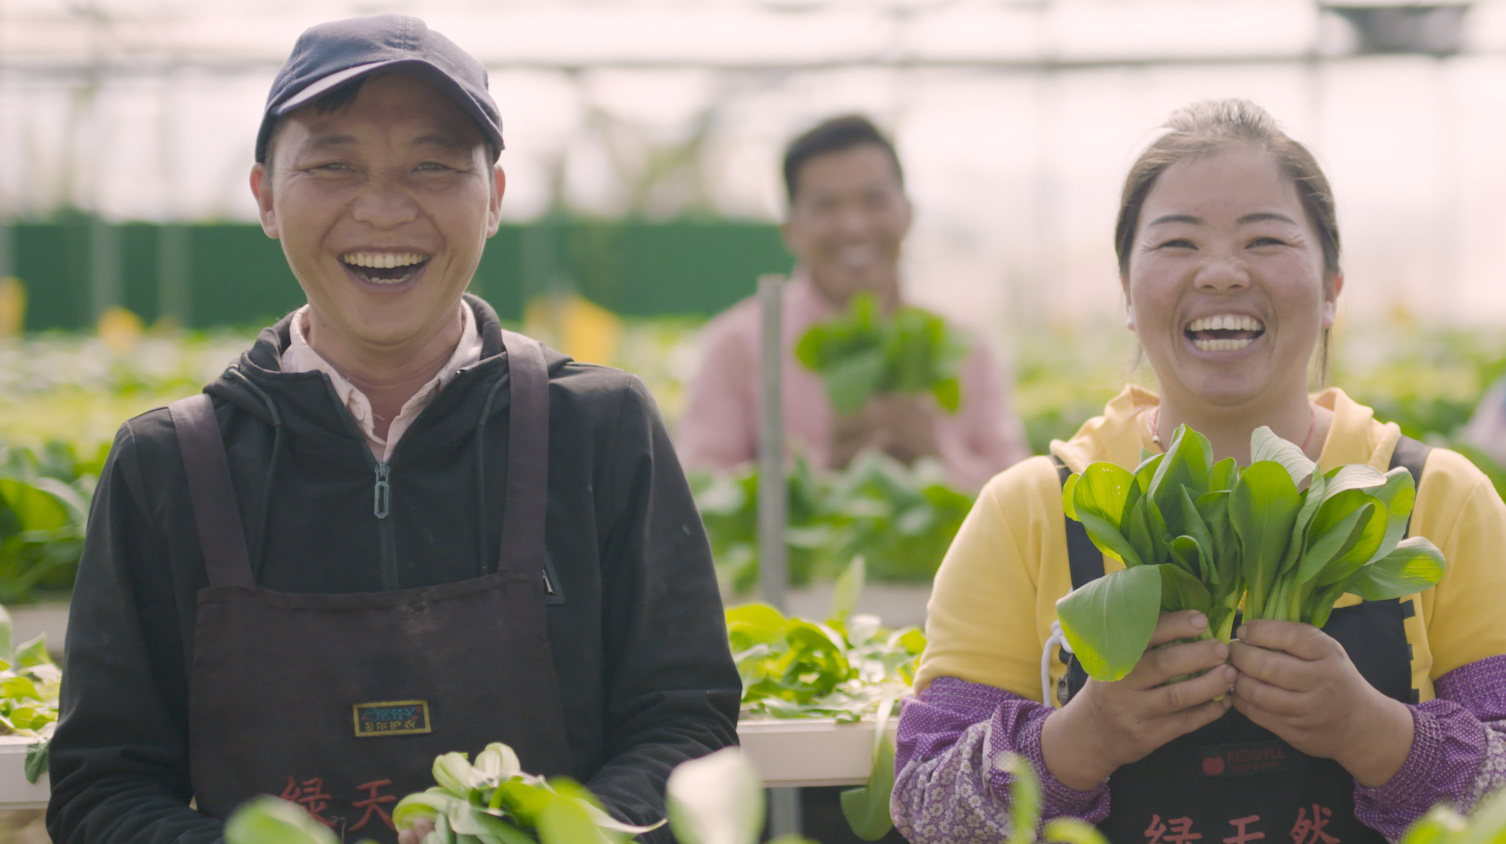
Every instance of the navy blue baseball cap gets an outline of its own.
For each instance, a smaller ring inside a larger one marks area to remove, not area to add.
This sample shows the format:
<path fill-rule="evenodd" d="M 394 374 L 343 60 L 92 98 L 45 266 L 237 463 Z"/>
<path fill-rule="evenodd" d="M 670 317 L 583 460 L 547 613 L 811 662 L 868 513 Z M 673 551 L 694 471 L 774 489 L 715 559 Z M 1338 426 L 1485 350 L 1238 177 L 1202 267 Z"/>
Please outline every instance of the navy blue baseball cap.
<path fill-rule="evenodd" d="M 417 18 L 393 13 L 322 23 L 303 32 L 273 82 L 256 142 L 255 161 L 265 163 L 268 142 L 278 119 L 337 87 L 378 72 L 400 72 L 417 77 L 450 95 L 475 121 L 498 153 L 503 147 L 500 113 L 488 90 L 488 74 L 480 62 Z"/>

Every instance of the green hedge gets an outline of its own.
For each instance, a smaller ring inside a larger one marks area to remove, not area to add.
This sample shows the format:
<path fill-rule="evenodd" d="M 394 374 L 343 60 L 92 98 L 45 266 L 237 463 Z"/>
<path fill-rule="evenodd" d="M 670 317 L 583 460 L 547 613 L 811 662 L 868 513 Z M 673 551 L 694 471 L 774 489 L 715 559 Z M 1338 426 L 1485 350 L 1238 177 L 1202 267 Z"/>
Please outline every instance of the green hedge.
<path fill-rule="evenodd" d="M 82 216 L 48 222 L 10 223 L 11 269 L 28 286 L 25 331 L 89 328 L 102 307 L 121 304 L 151 323 L 177 309 L 186 327 L 265 324 L 304 301 L 277 244 L 253 224 L 225 223 L 181 225 L 167 231 L 154 223 L 101 224 Z M 773 224 L 717 220 L 635 221 L 553 220 L 503 226 L 486 248 L 471 289 L 496 306 L 504 319 L 519 320 L 526 300 L 553 287 L 571 289 L 617 313 L 630 316 L 714 314 L 754 291 L 759 274 L 788 271 L 792 262 Z M 163 259 L 175 238 L 186 246 L 181 305 L 175 309 L 171 267 Z"/>

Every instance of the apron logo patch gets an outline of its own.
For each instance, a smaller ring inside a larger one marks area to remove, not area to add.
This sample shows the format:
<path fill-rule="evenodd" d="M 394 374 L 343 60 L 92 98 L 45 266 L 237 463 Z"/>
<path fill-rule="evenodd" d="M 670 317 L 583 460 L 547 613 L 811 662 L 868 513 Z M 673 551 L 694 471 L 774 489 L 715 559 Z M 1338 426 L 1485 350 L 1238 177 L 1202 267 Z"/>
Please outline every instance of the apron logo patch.
<path fill-rule="evenodd" d="M 431 733 L 428 701 L 421 700 L 359 703 L 353 706 L 354 733 L 357 738 Z"/>
<path fill-rule="evenodd" d="M 1280 740 L 1245 744 L 1206 746 L 1199 752 L 1201 773 L 1206 777 L 1225 777 L 1275 773 L 1290 770 L 1292 749 Z"/>

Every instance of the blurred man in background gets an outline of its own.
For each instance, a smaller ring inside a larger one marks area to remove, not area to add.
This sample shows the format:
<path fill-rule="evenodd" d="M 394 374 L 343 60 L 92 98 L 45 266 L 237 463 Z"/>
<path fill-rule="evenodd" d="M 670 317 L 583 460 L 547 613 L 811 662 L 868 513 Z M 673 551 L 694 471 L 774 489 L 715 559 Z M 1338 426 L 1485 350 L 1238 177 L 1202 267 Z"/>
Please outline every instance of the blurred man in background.
<path fill-rule="evenodd" d="M 893 145 L 870 121 L 857 115 L 825 121 L 795 139 L 786 150 L 783 171 L 790 205 L 782 237 L 798 262 L 783 298 L 783 404 L 787 441 L 817 468 L 841 469 L 866 447 L 880 450 L 908 464 L 925 457 L 939 458 L 955 486 L 975 490 L 996 473 L 1029 454 L 1022 426 L 1010 407 L 1006 378 L 982 343 L 975 341 L 959 372 L 962 404 L 955 415 L 947 413 L 930 396 L 890 393 L 875 396 L 855 414 L 837 414 L 819 376 L 796 360 L 793 349 L 809 328 L 839 315 L 858 292 L 872 293 L 886 313 L 904 304 L 899 281 L 900 248 L 912 222 L 912 207 L 904 191 L 903 172 Z M 760 311 L 756 299 L 747 299 L 712 320 L 702 334 L 702 366 L 690 384 L 676 443 L 688 469 L 727 470 L 757 458 Z"/>

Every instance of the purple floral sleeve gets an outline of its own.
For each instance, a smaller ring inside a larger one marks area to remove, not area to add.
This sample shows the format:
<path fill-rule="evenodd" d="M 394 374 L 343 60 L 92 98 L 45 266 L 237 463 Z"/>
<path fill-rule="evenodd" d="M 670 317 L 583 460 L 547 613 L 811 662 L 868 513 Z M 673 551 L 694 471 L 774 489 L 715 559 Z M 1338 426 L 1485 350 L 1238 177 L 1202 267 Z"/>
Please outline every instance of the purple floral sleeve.
<path fill-rule="evenodd" d="M 1108 815 L 1109 796 L 1106 782 L 1090 792 L 1079 792 L 1060 783 L 1045 769 L 1040 746 L 1041 728 L 1051 709 L 1043 704 L 988 686 L 943 676 L 903 707 L 898 729 L 896 755 L 896 777 L 890 808 L 896 827 L 911 844 L 989 842 L 1006 841 L 1009 833 L 1010 786 L 1014 777 L 999 768 L 998 759 L 1006 752 L 1018 753 L 1031 761 L 1042 786 L 1042 819 L 1071 816 L 1096 824 Z"/>
<path fill-rule="evenodd" d="M 1387 783 L 1377 788 L 1355 787 L 1355 817 L 1395 842 L 1405 829 L 1437 802 L 1447 803 L 1462 811 L 1470 810 L 1479 799 L 1506 784 L 1506 656 L 1495 656 L 1466 665 L 1440 677 L 1435 684 L 1437 699 L 1412 706 L 1415 734 L 1411 751 L 1401 770 Z"/>

